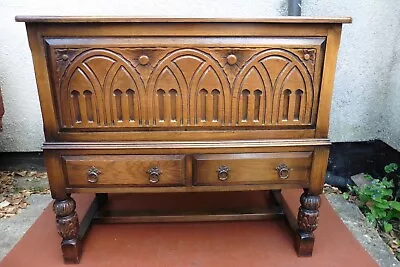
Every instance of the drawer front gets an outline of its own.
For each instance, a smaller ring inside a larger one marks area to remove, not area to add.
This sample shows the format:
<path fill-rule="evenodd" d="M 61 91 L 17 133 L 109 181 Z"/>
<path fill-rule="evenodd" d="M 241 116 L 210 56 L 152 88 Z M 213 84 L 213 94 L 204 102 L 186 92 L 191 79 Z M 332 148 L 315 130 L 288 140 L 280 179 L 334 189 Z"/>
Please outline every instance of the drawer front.
<path fill-rule="evenodd" d="M 74 187 L 81 187 L 102 185 L 105 186 L 122 185 L 135 186 L 175 186 L 184 185 L 184 155 L 94 155 L 92 156 L 63 156 L 64 170 L 69 186 Z"/>
<path fill-rule="evenodd" d="M 87 38 L 45 38 L 48 50 L 54 88 L 54 93 L 60 120 L 60 128 L 66 131 L 75 131 L 83 128 L 98 131 L 130 127 L 140 129 L 144 127 L 147 131 L 163 127 L 176 127 L 195 129 L 199 127 L 227 127 L 240 129 L 244 127 L 288 128 L 301 129 L 315 125 L 325 41 L 324 37 L 305 38 L 297 37 L 201 37 L 125 37 L 105 37 Z"/>
<path fill-rule="evenodd" d="M 193 163 L 194 176 L 193 185 L 252 185 L 272 183 L 294 183 L 299 182 L 303 183 L 308 181 L 311 169 L 313 152 L 288 152 L 286 153 L 266 153 L 244 154 L 221 154 L 195 155 Z"/>

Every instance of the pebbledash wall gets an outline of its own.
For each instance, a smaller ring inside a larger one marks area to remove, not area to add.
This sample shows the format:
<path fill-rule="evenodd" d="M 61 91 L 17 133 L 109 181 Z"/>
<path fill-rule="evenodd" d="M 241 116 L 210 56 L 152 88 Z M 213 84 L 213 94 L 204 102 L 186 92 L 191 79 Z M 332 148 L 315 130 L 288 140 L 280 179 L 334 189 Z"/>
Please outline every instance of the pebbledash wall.
<path fill-rule="evenodd" d="M 330 126 L 330 137 L 333 142 L 350 141 L 363 141 L 379 138 L 400 151 L 400 15 L 400 6 L 396 0 L 335 1 L 327 0 L 303 0 L 303 16 L 353 16 L 353 24 L 344 25 L 336 76 Z M 279 16 L 287 14 L 287 0 L 190 0 L 139 1 L 119 0 L 71 0 L 67 2 L 47 0 L 36 1 L 26 0 L 0 0 L 0 86 L 3 90 L 6 112 L 4 118 L 4 129 L 0 136 L 0 151 L 40 151 L 44 139 L 41 115 L 30 51 L 28 45 L 24 24 L 14 22 L 14 15 L 89 15 L 204 17 L 256 17 Z"/>

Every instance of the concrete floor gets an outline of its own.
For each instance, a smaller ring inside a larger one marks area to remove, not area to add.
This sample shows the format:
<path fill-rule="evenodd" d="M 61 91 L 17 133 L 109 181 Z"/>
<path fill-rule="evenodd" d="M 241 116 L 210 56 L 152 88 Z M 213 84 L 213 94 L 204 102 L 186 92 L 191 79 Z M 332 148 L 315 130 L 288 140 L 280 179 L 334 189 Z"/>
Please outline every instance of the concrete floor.
<path fill-rule="evenodd" d="M 32 194 L 28 199 L 29 206 L 21 212 L 21 213 L 9 218 L 0 218 L 0 233 L 2 233 L 0 241 L 0 262 L 5 256 L 14 246 L 42 213 L 44 209 L 48 206 L 52 199 L 49 194 Z"/>
<path fill-rule="evenodd" d="M 356 205 L 345 200 L 341 194 L 325 194 L 325 195 L 333 208 L 340 217 L 343 222 L 363 247 L 375 260 L 381 267 L 400 266 L 400 263 L 395 257 L 386 244 L 381 238 L 376 230 L 370 226 L 365 217 Z"/>
<path fill-rule="evenodd" d="M 400 264 L 395 258 L 386 245 L 379 236 L 376 230 L 371 228 L 368 224 L 365 218 L 356 206 L 344 200 L 341 195 L 333 194 L 326 194 L 327 198 L 335 210 L 339 215 L 345 224 L 361 244 L 376 261 L 381 266 L 387 267 L 390 266 L 400 266 Z M 0 233 L 2 233 L 2 237 L 0 240 L 0 262 L 4 257 L 20 239 L 40 215 L 44 209 L 48 206 L 51 201 L 51 198 L 49 194 L 34 194 L 29 197 L 28 202 L 31 204 L 19 214 L 7 219 L 5 218 L 0 219 Z"/>

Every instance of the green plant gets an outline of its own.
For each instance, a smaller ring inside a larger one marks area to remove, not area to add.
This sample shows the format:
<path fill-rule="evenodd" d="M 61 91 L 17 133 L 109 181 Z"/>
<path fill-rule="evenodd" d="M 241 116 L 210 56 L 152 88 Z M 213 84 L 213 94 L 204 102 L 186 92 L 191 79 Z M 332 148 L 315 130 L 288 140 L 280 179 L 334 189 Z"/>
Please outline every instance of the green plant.
<path fill-rule="evenodd" d="M 349 186 L 350 192 L 358 197 L 359 201 L 359 206 L 366 216 L 369 221 L 375 226 L 379 227 L 386 232 L 389 232 L 393 230 L 393 220 L 400 220 L 400 202 L 397 201 L 396 197 L 393 197 L 393 191 L 394 187 L 393 180 L 389 180 L 385 176 L 382 180 L 376 179 L 369 175 L 365 175 L 365 179 L 370 180 L 370 183 L 361 187 L 355 186 Z M 386 174 L 390 174 L 398 170 L 399 166 L 393 163 L 386 166 L 385 169 Z M 349 197 L 345 195 L 344 198 Z"/>
<path fill-rule="evenodd" d="M 400 170 L 399 165 L 395 163 L 390 163 L 392 164 L 386 165 L 384 169 L 389 179 L 390 177 L 393 181 L 397 180 L 397 189 L 395 193 L 395 200 L 400 197 Z"/>

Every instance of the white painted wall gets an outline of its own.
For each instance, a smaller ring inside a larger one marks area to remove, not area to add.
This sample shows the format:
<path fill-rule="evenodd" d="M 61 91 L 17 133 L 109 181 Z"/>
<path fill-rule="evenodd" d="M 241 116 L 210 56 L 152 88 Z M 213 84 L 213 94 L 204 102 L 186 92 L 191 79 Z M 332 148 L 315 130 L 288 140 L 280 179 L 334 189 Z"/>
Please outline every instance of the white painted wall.
<path fill-rule="evenodd" d="M 399 104 L 391 97 L 396 93 L 399 100 L 400 78 L 395 76 L 400 70 L 400 57 L 393 58 L 394 53 L 400 54 L 400 48 L 395 48 L 395 38 L 399 33 L 400 19 L 397 15 L 400 11 L 395 0 L 375 0 L 359 1 L 303 0 L 303 14 L 310 16 L 353 16 L 354 24 L 344 26 L 332 110 L 330 138 L 334 141 L 355 141 L 379 138 L 400 149 L 399 132 L 394 125 L 400 125 Z M 0 0 L 0 85 L 3 90 L 6 111 L 3 124 L 4 130 L 0 135 L 0 151 L 40 151 L 43 140 L 42 122 L 31 57 L 23 23 L 14 23 L 14 16 L 23 14 L 36 15 L 100 15 L 145 16 L 208 17 L 260 17 L 286 15 L 287 0 L 246 0 L 190 0 L 159 1 L 99 0 L 72 0 L 66 1 L 42 0 L 38 1 L 20 0 Z M 391 118 L 397 117 L 397 120 L 387 118 L 390 113 Z M 391 105 L 385 105 L 387 101 L 391 101 Z M 386 124 L 382 123 L 385 118 Z"/>
<path fill-rule="evenodd" d="M 332 141 L 360 141 L 376 139 L 380 139 L 386 142 L 398 150 L 400 149 L 400 57 L 395 55 L 397 44 L 397 55 L 400 55 L 400 45 L 395 43 L 400 41 L 400 8 L 398 1 L 392 0 L 383 0 L 379 1 L 371 0 L 359 1 L 303 0 L 303 16 L 349 16 L 353 17 L 353 23 L 344 27 L 339 53 L 331 115 L 330 131 L 329 135 Z"/>
<path fill-rule="evenodd" d="M 395 40 L 395 45 L 394 52 L 392 56 L 390 73 L 391 77 L 388 87 L 386 101 L 384 105 L 385 109 L 383 109 L 382 118 L 381 122 L 384 126 L 381 135 L 386 143 L 400 150 L 400 34 L 397 34 Z M 396 27 L 400 30 L 400 24 Z"/>

